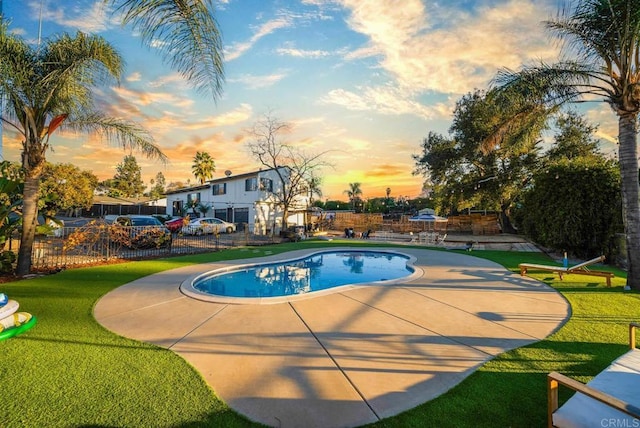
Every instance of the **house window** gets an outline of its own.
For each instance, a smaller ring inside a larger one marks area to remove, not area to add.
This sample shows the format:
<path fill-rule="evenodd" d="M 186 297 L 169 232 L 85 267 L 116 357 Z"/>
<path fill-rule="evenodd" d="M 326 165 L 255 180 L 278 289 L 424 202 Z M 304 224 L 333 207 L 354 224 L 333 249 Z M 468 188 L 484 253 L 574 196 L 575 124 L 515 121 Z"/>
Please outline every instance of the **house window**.
<path fill-rule="evenodd" d="M 200 200 L 200 194 L 198 191 L 197 193 L 193 193 L 187 194 L 187 202 L 190 203 L 198 203 Z"/>
<path fill-rule="evenodd" d="M 258 190 L 258 185 L 256 176 L 252 178 L 249 178 L 245 180 L 245 191 L 254 191 Z"/>
<path fill-rule="evenodd" d="M 222 183 L 218 184 L 214 184 L 212 187 L 212 194 L 215 195 L 222 195 L 226 194 L 226 183 Z"/>
<path fill-rule="evenodd" d="M 172 215 L 177 216 L 179 216 L 183 214 L 183 201 L 179 200 L 175 200 L 177 201 L 173 201 L 172 206 Z"/>
<path fill-rule="evenodd" d="M 265 178 L 260 178 L 260 190 L 271 192 L 273 191 L 273 182 L 271 179 Z"/>

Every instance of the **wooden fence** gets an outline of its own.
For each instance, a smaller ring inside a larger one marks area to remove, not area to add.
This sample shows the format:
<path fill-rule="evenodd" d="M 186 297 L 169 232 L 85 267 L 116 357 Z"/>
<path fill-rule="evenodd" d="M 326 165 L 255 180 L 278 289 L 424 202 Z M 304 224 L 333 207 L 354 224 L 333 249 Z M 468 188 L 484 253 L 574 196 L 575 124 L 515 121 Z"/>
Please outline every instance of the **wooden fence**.
<path fill-rule="evenodd" d="M 374 231 L 385 231 L 399 233 L 418 233 L 424 231 L 442 233 L 470 233 L 476 235 L 491 235 L 500 233 L 500 229 L 497 214 L 492 213 L 488 214 L 478 213 L 448 217 L 448 221 L 425 222 L 421 221 L 409 221 L 410 215 L 403 215 L 396 219 L 385 219 L 382 214 L 341 212 L 336 212 L 335 216 L 331 221 L 329 228 L 340 231 L 352 227 L 357 234 L 370 229 Z"/>

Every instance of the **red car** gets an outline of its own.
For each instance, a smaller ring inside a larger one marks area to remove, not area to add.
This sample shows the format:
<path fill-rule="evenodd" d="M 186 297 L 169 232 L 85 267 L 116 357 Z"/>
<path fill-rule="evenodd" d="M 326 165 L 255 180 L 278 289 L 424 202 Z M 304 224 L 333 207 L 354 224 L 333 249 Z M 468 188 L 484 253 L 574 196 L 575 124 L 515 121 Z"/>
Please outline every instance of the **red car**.
<path fill-rule="evenodd" d="M 188 221 L 181 217 L 177 217 L 166 221 L 164 224 L 172 233 L 176 233 L 180 232 L 182 228 Z"/>

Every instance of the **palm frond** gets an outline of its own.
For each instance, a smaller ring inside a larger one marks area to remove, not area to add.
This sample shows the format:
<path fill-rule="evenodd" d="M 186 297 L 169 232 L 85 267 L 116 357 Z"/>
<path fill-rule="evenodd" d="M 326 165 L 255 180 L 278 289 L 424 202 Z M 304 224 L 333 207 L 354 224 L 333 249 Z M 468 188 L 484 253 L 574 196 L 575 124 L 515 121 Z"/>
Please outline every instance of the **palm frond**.
<path fill-rule="evenodd" d="M 587 1 L 571 1 L 562 11 L 555 20 L 546 21 L 546 26 L 566 42 L 566 48 L 578 56 L 581 62 L 594 62 L 605 61 L 611 66 L 615 65 L 620 71 L 627 69 L 633 65 L 629 60 L 628 54 L 636 55 L 632 51 L 637 50 L 640 32 L 640 8 L 635 0 L 591 0 Z"/>
<path fill-rule="evenodd" d="M 92 112 L 82 116 L 70 118 L 64 125 L 65 128 L 69 128 L 74 130 L 96 134 L 109 141 L 116 141 L 119 145 L 125 149 L 135 150 L 140 152 L 149 158 L 156 159 L 164 163 L 168 161 L 167 157 L 155 143 L 153 138 L 146 130 L 136 123 L 117 118 L 106 116 L 98 112 Z"/>
<path fill-rule="evenodd" d="M 19 106 L 23 105 L 25 98 L 22 88 L 29 88 L 34 77 L 38 74 L 33 60 L 34 52 L 24 40 L 9 32 L 6 23 L 0 23 L 0 93 L 5 103 L 5 109 L 2 113 L 3 117 L 5 116 L 11 119 L 19 119 L 16 111 L 21 109 Z"/>
<path fill-rule="evenodd" d="M 131 24 L 141 35 L 143 42 L 149 46 L 160 47 L 166 60 L 200 92 L 211 91 L 214 99 L 221 95 L 224 76 L 222 38 L 213 14 L 213 3 L 209 0 L 103 0 L 115 7 L 117 12 L 121 12 L 123 24 Z"/>
<path fill-rule="evenodd" d="M 624 113 L 637 112 L 640 108 L 640 92 L 637 88 L 640 84 L 640 5 L 637 0 L 590 0 L 588 1 L 572 1 L 557 18 L 546 23 L 547 27 L 565 42 L 563 54 L 575 57 L 575 62 L 587 64 L 593 69 L 588 75 L 592 85 L 584 85 L 579 88 L 581 93 L 602 95 L 617 112 Z"/>
<path fill-rule="evenodd" d="M 42 106 L 50 110 L 58 110 L 71 113 L 91 108 L 93 98 L 92 92 L 96 86 L 102 85 L 119 79 L 123 71 L 123 60 L 119 53 L 102 37 L 79 32 L 73 37 L 67 34 L 46 41 L 40 52 L 42 78 L 40 82 L 42 93 Z"/>
<path fill-rule="evenodd" d="M 565 61 L 550 65 L 543 63 L 537 66 L 526 67 L 520 71 L 505 69 L 499 70 L 491 85 L 499 87 L 503 95 L 539 102 L 551 107 L 565 103 L 575 101 L 584 93 L 587 88 L 592 92 L 599 92 L 600 96 L 607 97 L 611 95 L 611 83 L 603 72 L 588 65 L 572 61 Z M 597 85 L 596 81 L 602 81 L 601 85 Z"/>

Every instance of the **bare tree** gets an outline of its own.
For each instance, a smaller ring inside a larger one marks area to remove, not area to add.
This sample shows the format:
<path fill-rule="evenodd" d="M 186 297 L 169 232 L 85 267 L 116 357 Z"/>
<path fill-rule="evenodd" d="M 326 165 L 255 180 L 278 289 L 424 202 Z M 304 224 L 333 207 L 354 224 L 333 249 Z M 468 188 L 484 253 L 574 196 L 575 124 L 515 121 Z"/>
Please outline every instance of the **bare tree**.
<path fill-rule="evenodd" d="M 262 166 L 273 169 L 278 178 L 278 186 L 273 186 L 272 196 L 276 204 L 282 209 L 284 227 L 291 210 L 307 209 L 307 204 L 300 204 L 300 200 L 306 200 L 309 196 L 310 189 L 314 186 L 318 179 L 316 172 L 321 168 L 330 165 L 321 158 L 328 152 L 314 153 L 308 153 L 297 147 L 283 141 L 283 136 L 289 133 L 292 125 L 281 121 L 268 112 L 258 120 L 248 132 L 251 138 L 247 146 L 251 156 L 259 162 Z"/>

